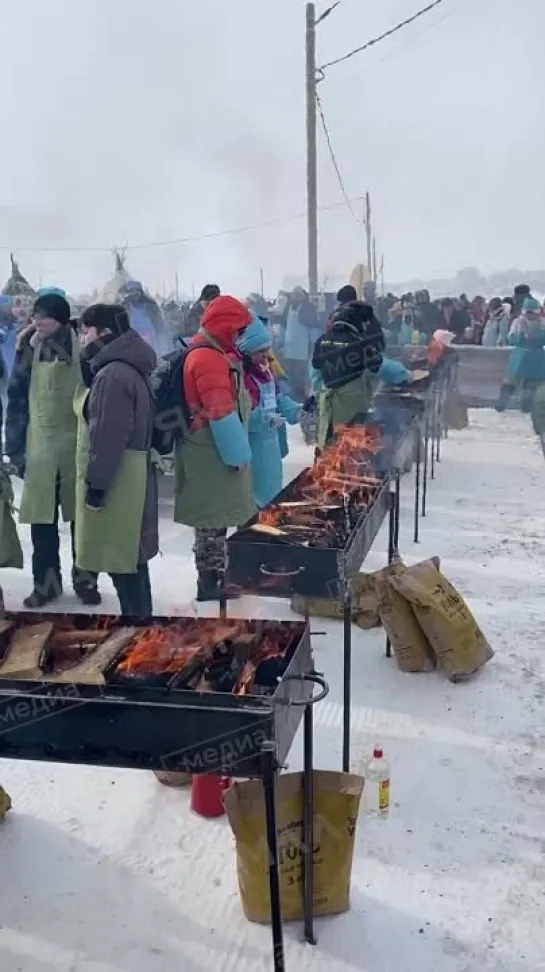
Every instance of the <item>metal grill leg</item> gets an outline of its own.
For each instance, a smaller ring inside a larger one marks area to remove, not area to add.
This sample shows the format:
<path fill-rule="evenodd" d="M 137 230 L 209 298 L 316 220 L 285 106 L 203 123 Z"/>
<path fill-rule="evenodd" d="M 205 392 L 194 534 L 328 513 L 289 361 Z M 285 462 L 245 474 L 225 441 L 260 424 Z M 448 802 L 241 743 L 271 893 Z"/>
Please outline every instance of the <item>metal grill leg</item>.
<path fill-rule="evenodd" d="M 438 391 L 437 427 L 436 436 L 436 460 L 439 464 L 441 460 L 441 442 L 443 434 L 443 427 L 445 403 L 444 389 L 442 385 Z"/>
<path fill-rule="evenodd" d="M 317 945 L 313 924 L 314 910 L 313 902 L 314 880 L 313 854 L 314 842 L 313 780 L 313 705 L 306 705 L 304 712 L 304 759 L 303 782 L 303 829 L 302 833 L 303 849 L 303 891 L 304 913 L 304 932 L 305 940 L 308 944 Z"/>
<path fill-rule="evenodd" d="M 223 564 L 223 568 L 219 573 L 219 616 L 221 620 L 227 620 L 227 584 L 226 580 L 228 557 L 227 536 L 225 536 L 224 545 Z"/>
<path fill-rule="evenodd" d="M 423 468 L 422 499 L 422 510 L 421 508 L 422 517 L 426 517 L 427 505 L 428 466 L 430 438 L 430 423 L 429 416 L 426 416 L 425 427 L 424 445 Z"/>
<path fill-rule="evenodd" d="M 394 546 L 396 553 L 399 549 L 400 518 L 400 499 L 401 477 L 400 473 L 398 472 L 395 479 L 395 519 L 394 542 Z"/>
<path fill-rule="evenodd" d="M 271 908 L 271 925 L 273 945 L 273 964 L 274 972 L 285 972 L 285 964 L 280 891 L 279 864 L 275 800 L 276 766 L 275 746 L 273 742 L 264 742 L 261 751 L 264 796 L 265 802 L 270 894 Z"/>
<path fill-rule="evenodd" d="M 351 712 L 351 684 L 352 620 L 352 596 L 350 586 L 346 584 L 344 592 L 344 613 L 343 618 L 344 640 L 344 661 L 343 684 L 343 745 L 342 766 L 344 772 L 350 772 L 350 734 Z"/>
<path fill-rule="evenodd" d="M 396 521 L 396 497 L 395 492 L 391 491 L 389 496 L 390 502 L 388 526 L 388 564 L 392 563 L 395 557 L 395 543 Z"/>
<path fill-rule="evenodd" d="M 398 506 L 399 500 L 399 476 L 396 481 L 396 487 L 395 491 L 390 493 L 389 535 L 388 538 L 388 565 L 394 561 L 397 550 L 396 539 L 396 531 L 398 527 L 398 516 L 399 510 Z M 385 653 L 387 658 L 391 657 L 391 641 L 387 636 Z"/>
<path fill-rule="evenodd" d="M 416 467 L 415 472 L 415 494 L 414 517 L 414 542 L 419 543 L 419 527 L 420 505 L 421 464 L 422 460 L 422 434 L 421 423 L 419 422 L 416 428 L 416 456 L 415 463 Z"/>

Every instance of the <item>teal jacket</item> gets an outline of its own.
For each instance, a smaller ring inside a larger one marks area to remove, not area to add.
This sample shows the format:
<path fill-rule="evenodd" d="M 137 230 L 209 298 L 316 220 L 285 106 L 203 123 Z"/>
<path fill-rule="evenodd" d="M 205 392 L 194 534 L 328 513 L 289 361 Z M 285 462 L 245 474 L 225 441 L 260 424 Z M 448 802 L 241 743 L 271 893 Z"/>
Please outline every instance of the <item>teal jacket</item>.
<path fill-rule="evenodd" d="M 510 334 L 507 341 L 512 347 L 507 370 L 507 378 L 514 383 L 525 381 L 540 381 L 545 380 L 545 330 L 529 339 L 522 334 Z"/>

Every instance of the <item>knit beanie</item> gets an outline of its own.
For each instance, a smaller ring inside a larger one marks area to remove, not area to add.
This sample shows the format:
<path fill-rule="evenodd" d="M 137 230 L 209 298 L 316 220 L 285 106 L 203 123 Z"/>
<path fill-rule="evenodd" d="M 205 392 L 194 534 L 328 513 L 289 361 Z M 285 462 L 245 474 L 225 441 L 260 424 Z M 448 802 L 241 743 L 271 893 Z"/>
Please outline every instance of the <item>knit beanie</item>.
<path fill-rule="evenodd" d="M 37 294 L 37 299 L 48 294 L 54 294 L 66 298 L 66 292 L 64 289 L 52 286 L 48 287 L 42 287 L 38 289 Z"/>
<path fill-rule="evenodd" d="M 264 323 L 259 317 L 253 317 L 251 324 L 246 329 L 238 342 L 238 347 L 241 352 L 247 354 L 268 350 L 271 346 L 271 339 Z"/>
<path fill-rule="evenodd" d="M 526 297 L 523 303 L 522 308 L 524 312 L 540 313 L 541 307 L 539 303 L 535 298 L 531 297 Z"/>
<path fill-rule="evenodd" d="M 33 314 L 38 316 L 51 318 L 62 325 L 68 325 L 71 317 L 71 311 L 70 306 L 66 298 L 56 293 L 47 292 L 39 296 L 34 305 Z"/>

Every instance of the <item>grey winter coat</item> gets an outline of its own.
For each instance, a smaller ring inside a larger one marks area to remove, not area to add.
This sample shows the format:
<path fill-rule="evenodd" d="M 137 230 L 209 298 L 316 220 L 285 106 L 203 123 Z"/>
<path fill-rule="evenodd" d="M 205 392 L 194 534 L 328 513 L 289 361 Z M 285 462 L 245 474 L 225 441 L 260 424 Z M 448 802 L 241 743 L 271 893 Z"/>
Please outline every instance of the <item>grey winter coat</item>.
<path fill-rule="evenodd" d="M 156 365 L 156 355 L 150 345 L 133 330 L 129 330 L 118 337 L 103 342 L 94 354 L 92 347 L 85 350 L 82 363 L 84 378 L 90 389 L 85 411 L 89 432 L 89 459 L 86 478 L 88 504 L 96 507 L 103 504 L 121 463 L 125 450 L 150 451 L 155 415 L 155 406 L 149 377 Z M 156 556 L 159 550 L 158 527 L 158 497 L 156 468 L 150 462 L 148 466 L 146 497 L 142 523 L 139 563 L 146 562 Z"/>

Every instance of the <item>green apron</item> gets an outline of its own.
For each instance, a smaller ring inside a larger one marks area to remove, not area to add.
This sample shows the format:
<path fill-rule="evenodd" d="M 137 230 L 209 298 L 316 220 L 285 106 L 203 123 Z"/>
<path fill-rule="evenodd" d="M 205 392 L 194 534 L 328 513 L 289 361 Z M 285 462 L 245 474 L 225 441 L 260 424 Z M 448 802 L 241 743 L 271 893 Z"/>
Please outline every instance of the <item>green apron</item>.
<path fill-rule="evenodd" d="M 68 523 L 74 520 L 75 510 L 75 463 L 77 424 L 73 409 L 73 397 L 81 378 L 79 362 L 80 349 L 76 335 L 72 333 L 72 363 L 59 361 L 51 362 L 40 362 L 40 342 L 35 346 L 29 391 L 29 422 L 26 439 L 25 466 L 25 477 L 19 513 L 19 522 L 29 524 L 51 524 L 55 521 L 57 478 L 60 477 L 60 503 L 63 520 Z"/>
<path fill-rule="evenodd" d="M 207 425 L 186 435 L 175 447 L 175 496 L 174 521 L 195 528 L 221 528 L 244 525 L 255 513 L 256 509 L 253 494 L 251 471 L 237 472 L 231 471 L 221 460 L 210 429 Z M 251 398 L 245 387 L 241 364 L 229 362 L 230 371 L 234 373 L 236 385 L 236 404 L 240 420 L 246 428 L 251 409 Z"/>
<path fill-rule="evenodd" d="M 23 565 L 23 554 L 13 514 L 14 510 L 14 495 L 9 473 L 5 466 L 0 465 L 0 567 L 7 567 L 21 569 Z"/>
<path fill-rule="evenodd" d="M 137 570 L 143 516 L 146 498 L 148 463 L 148 451 L 126 450 L 112 486 L 108 491 L 105 506 L 99 511 L 90 510 L 85 506 L 86 481 L 89 453 L 89 431 L 83 412 L 89 391 L 81 385 L 76 392 L 73 405 L 77 418 L 76 487 L 76 517 L 75 521 L 76 563 L 78 568 L 96 573 L 131 574 Z"/>
<path fill-rule="evenodd" d="M 365 371 L 361 375 L 339 388 L 322 388 L 319 394 L 319 406 L 317 440 L 318 447 L 323 449 L 336 427 L 350 423 L 359 414 L 367 411 L 371 402 L 373 387 L 373 381 L 369 372 Z"/>

